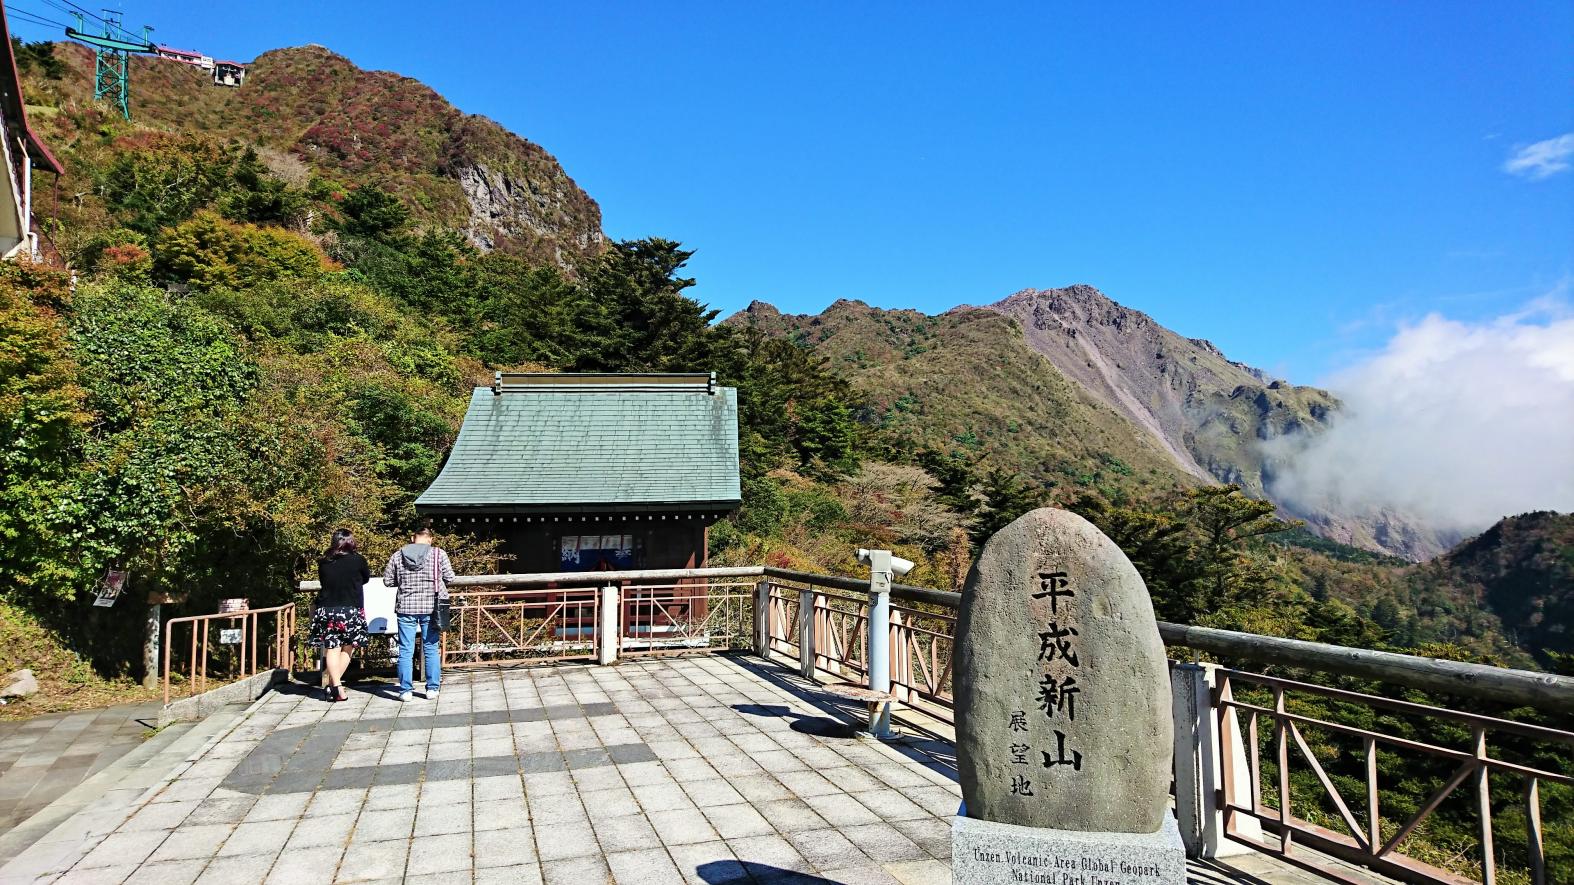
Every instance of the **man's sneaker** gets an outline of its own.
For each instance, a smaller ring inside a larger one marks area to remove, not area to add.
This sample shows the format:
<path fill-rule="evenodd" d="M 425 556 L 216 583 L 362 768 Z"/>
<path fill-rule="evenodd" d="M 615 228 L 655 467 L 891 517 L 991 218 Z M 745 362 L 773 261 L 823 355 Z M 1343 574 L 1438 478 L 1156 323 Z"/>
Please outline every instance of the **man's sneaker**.
<path fill-rule="evenodd" d="M 425 692 L 425 698 L 428 700 L 437 700 L 439 697 L 439 689 L 430 689 Z"/>
<path fill-rule="evenodd" d="M 399 701 L 404 702 L 409 702 L 413 700 L 413 692 L 409 691 L 404 691 L 399 696 Z"/>

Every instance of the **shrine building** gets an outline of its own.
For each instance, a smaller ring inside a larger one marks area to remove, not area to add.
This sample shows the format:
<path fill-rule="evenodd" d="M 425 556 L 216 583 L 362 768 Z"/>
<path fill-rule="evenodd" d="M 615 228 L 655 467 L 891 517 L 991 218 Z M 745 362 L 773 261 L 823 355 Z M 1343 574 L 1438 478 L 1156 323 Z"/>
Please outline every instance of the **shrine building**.
<path fill-rule="evenodd" d="M 741 505 L 736 389 L 717 386 L 714 374 L 593 374 L 497 373 L 492 386 L 475 388 L 459 435 L 438 477 L 416 500 L 416 510 L 440 531 L 500 539 L 507 573 L 537 573 L 705 567 L 708 528 Z"/>

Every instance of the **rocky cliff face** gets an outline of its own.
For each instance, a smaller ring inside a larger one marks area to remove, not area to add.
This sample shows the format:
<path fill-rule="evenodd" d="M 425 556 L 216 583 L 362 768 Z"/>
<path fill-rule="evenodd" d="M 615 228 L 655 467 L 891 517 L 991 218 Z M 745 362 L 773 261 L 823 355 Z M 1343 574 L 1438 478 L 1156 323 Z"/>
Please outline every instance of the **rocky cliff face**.
<path fill-rule="evenodd" d="M 317 175 L 347 187 L 373 183 L 404 199 L 417 219 L 464 232 L 470 241 L 482 249 L 502 249 L 570 267 L 579 259 L 596 253 L 604 246 L 599 208 L 547 151 L 482 116 L 465 114 L 423 83 L 391 72 L 363 70 L 344 57 L 319 45 L 268 51 L 251 63 L 245 86 L 231 89 L 212 86 L 208 73 L 166 60 L 133 57 L 134 117 L 139 126 L 236 139 L 300 159 Z M 31 101 L 54 92 L 65 102 L 89 104 L 94 60 L 85 46 L 60 43 L 55 51 L 73 70 L 63 79 L 28 84 Z M 57 133 L 68 141 L 76 133 Z"/>
<path fill-rule="evenodd" d="M 1322 431 L 1340 405 L 1334 396 L 1317 388 L 1292 385 L 1227 357 L 1209 341 L 1181 337 L 1141 312 L 1120 305 L 1089 285 L 1074 285 L 1063 289 L 1023 290 L 984 308 L 1013 318 L 1022 325 L 1027 343 L 1104 403 L 1155 437 L 1186 471 L 1202 479 L 1237 484 L 1254 497 L 1274 500 L 1288 515 L 1305 520 L 1312 531 L 1340 542 L 1418 560 L 1440 553 L 1458 539 L 1428 528 L 1411 516 L 1388 511 L 1336 512 L 1298 507 L 1273 495 L 1273 477 L 1291 466 L 1277 453 L 1294 451 L 1293 438 Z"/>
<path fill-rule="evenodd" d="M 1200 478 L 1237 483 L 1254 495 L 1264 496 L 1264 457 L 1257 443 L 1282 436 L 1316 431 L 1338 404 L 1326 391 L 1289 385 L 1248 366 L 1228 360 L 1210 341 L 1182 338 L 1143 313 L 1119 305 L 1091 286 L 1076 285 L 1061 289 L 1023 290 L 984 308 L 1010 317 L 1022 325 L 1027 343 L 1101 401 L 1156 437 L 1181 467 Z"/>

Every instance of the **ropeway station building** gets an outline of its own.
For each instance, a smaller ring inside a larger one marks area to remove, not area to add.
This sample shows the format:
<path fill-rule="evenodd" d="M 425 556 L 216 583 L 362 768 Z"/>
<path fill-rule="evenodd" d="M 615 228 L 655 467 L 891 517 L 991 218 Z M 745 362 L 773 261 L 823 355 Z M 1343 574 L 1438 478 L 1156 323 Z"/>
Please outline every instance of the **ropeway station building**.
<path fill-rule="evenodd" d="M 740 506 L 737 390 L 717 385 L 714 374 L 584 374 L 498 373 L 491 387 L 476 387 L 456 442 L 439 476 L 416 501 L 417 512 L 440 529 L 500 540 L 504 571 L 515 573 L 592 572 L 637 569 L 694 568 L 707 565 L 707 528 Z"/>

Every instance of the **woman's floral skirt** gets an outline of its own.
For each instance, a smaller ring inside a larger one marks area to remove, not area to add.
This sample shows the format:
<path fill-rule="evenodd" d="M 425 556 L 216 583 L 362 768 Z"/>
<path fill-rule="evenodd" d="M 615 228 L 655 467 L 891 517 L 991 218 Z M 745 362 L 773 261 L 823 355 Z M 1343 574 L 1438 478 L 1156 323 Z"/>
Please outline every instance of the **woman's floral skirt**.
<path fill-rule="evenodd" d="M 321 648 L 364 647 L 368 640 L 367 624 L 361 610 L 348 607 L 325 607 L 315 609 L 312 614 L 309 631 L 310 642 L 313 646 Z"/>

